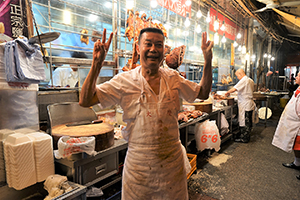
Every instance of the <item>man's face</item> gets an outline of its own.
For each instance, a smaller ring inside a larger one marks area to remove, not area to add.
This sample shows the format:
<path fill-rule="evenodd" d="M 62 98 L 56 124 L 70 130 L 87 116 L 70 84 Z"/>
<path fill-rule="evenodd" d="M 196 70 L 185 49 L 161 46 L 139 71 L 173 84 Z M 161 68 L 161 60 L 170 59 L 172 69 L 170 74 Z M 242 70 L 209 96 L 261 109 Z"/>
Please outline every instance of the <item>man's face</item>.
<path fill-rule="evenodd" d="M 297 76 L 296 75 L 295 80 L 296 84 L 300 85 L 300 71 Z"/>
<path fill-rule="evenodd" d="M 70 67 L 71 67 L 73 71 L 78 71 L 78 67 L 77 69 L 78 65 L 70 65 Z"/>
<path fill-rule="evenodd" d="M 142 34 L 141 39 L 137 47 L 137 51 L 140 56 L 140 59 L 141 65 L 145 67 L 158 68 L 160 64 L 163 59 L 164 54 L 164 36 L 158 33 L 148 32 L 146 32 Z"/>

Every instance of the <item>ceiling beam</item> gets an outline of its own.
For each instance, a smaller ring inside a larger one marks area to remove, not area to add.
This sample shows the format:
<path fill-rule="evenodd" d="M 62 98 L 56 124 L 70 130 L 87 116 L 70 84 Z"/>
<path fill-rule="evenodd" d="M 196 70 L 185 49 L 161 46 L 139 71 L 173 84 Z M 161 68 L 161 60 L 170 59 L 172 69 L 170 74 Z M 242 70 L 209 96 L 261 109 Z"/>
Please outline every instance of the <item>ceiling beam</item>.
<path fill-rule="evenodd" d="M 244 10 L 252 17 L 258 21 L 261 25 L 267 32 L 268 33 L 275 39 L 280 42 L 282 42 L 280 38 L 278 38 L 275 34 L 270 31 L 270 29 L 265 26 L 261 20 L 262 19 L 260 19 L 249 10 L 242 0 L 234 0 L 237 1 Z"/>

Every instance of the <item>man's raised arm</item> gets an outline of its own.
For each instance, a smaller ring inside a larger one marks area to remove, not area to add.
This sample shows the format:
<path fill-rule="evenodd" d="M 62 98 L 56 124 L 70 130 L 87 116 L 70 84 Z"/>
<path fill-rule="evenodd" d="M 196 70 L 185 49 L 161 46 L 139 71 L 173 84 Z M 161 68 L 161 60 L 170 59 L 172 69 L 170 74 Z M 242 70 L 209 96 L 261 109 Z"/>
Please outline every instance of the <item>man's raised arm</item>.
<path fill-rule="evenodd" d="M 204 62 L 203 73 L 201 80 L 199 84 L 200 86 L 200 90 L 198 96 L 199 99 L 206 99 L 209 97 L 209 93 L 211 89 L 212 83 L 212 54 L 213 42 L 211 41 L 207 41 L 207 35 L 205 31 L 203 34 L 202 32 L 202 43 L 201 47 L 203 54 L 204 58 Z"/>
<path fill-rule="evenodd" d="M 94 44 L 93 59 L 91 68 L 83 84 L 81 91 L 79 102 L 80 105 L 84 107 L 88 107 L 96 104 L 100 102 L 99 101 L 96 95 L 96 82 L 98 77 L 107 53 L 109 49 L 112 40 L 113 34 L 112 32 L 107 42 L 105 44 L 106 38 L 106 29 L 103 30 L 102 43 L 99 38 Z"/>

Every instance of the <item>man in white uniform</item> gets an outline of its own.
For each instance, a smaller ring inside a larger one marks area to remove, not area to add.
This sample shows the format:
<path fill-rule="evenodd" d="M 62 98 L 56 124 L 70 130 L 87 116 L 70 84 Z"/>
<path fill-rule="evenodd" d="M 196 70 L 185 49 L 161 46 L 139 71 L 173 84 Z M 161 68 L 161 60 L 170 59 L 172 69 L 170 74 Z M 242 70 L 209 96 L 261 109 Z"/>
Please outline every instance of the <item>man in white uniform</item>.
<path fill-rule="evenodd" d="M 122 181 L 122 200 L 152 199 L 161 200 L 188 200 L 187 181 L 187 172 L 184 167 L 184 156 L 181 143 L 179 137 L 178 120 L 178 112 L 180 108 L 179 98 L 183 98 L 189 102 L 193 102 L 197 98 L 204 99 L 208 98 L 212 83 L 212 71 L 211 67 L 213 42 L 207 41 L 207 37 L 206 33 L 202 33 L 202 47 L 203 55 L 205 60 L 203 72 L 203 77 L 199 84 L 190 81 L 185 79 L 174 70 L 160 67 L 164 56 L 164 36 L 162 30 L 155 28 L 145 28 L 140 31 L 139 42 L 138 41 L 137 51 L 140 56 L 141 66 L 127 72 L 124 72 L 115 76 L 109 81 L 96 86 L 96 81 L 101 69 L 112 38 L 112 33 L 106 43 L 106 30 L 104 28 L 102 42 L 99 40 L 95 43 L 93 55 L 93 62 L 89 73 L 83 85 L 79 105 L 87 107 L 99 103 L 104 107 L 119 104 L 123 109 L 123 121 L 127 123 L 126 129 L 122 131 L 124 139 L 128 141 L 128 148 L 125 160 Z"/>
<path fill-rule="evenodd" d="M 238 69 L 235 74 L 239 80 L 239 81 L 232 89 L 228 90 L 225 94 L 225 96 L 229 96 L 229 94 L 234 92 L 237 91 L 238 93 L 238 99 L 239 119 L 240 133 L 236 136 L 235 141 L 238 142 L 248 143 L 250 140 L 250 134 L 252 127 L 252 119 L 253 111 L 255 108 L 255 104 L 253 100 L 254 84 L 253 80 L 251 78 L 247 77 L 243 69 Z"/>
<path fill-rule="evenodd" d="M 277 147 L 283 150 L 283 151 L 290 152 L 294 151 L 295 157 L 293 163 L 283 163 L 283 166 L 294 169 L 300 170 L 300 88 L 299 86 L 289 101 L 284 110 L 281 116 L 273 138 L 272 144 Z M 296 84 L 300 85 L 300 72 L 295 78 Z M 300 180 L 300 174 L 296 178 Z"/>
<path fill-rule="evenodd" d="M 57 68 L 53 71 L 53 86 L 56 87 L 78 87 L 78 75 L 79 77 L 78 69 L 78 65 L 74 64 L 73 64 L 69 66 L 71 67 L 66 67 L 66 68 L 62 66 Z M 87 58 L 87 55 L 81 52 L 73 52 L 71 56 L 73 58 Z M 52 84 L 51 79 L 48 85 L 51 86 L 52 86 Z"/>

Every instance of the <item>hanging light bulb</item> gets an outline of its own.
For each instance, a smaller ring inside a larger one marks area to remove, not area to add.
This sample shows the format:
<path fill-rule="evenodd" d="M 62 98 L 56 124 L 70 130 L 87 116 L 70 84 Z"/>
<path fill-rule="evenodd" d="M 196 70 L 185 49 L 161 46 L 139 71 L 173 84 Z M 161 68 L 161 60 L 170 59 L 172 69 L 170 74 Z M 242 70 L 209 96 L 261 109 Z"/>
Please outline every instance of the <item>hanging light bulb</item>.
<path fill-rule="evenodd" d="M 214 43 L 217 44 L 219 43 L 219 34 L 216 32 L 214 35 Z"/>
<path fill-rule="evenodd" d="M 190 22 L 189 18 L 186 18 L 185 23 L 184 21 L 185 27 L 189 27 L 190 26 Z"/>
<path fill-rule="evenodd" d="M 132 9 L 134 6 L 134 0 L 126 0 L 126 8 L 128 9 Z"/>
<path fill-rule="evenodd" d="M 164 26 L 166 30 L 169 30 L 171 28 L 171 24 L 170 23 L 166 23 Z"/>
<path fill-rule="evenodd" d="M 216 32 L 219 28 L 219 20 L 217 18 L 214 23 L 214 29 Z"/>
<path fill-rule="evenodd" d="M 152 8 L 156 8 L 158 4 L 156 0 L 151 0 L 150 4 Z"/>
<path fill-rule="evenodd" d="M 256 57 L 254 53 L 251 57 L 253 62 L 254 60 L 255 62 Z"/>
<path fill-rule="evenodd" d="M 242 54 L 245 54 L 246 52 L 246 48 L 243 44 L 242 50 Z"/>
<path fill-rule="evenodd" d="M 240 39 L 242 35 L 240 34 L 242 33 L 238 33 L 237 35 L 237 39 Z"/>
<path fill-rule="evenodd" d="M 239 51 L 243 50 L 242 49 L 241 45 L 239 45 L 238 50 Z"/>
<path fill-rule="evenodd" d="M 226 39 L 224 34 L 221 40 L 222 43 L 226 43 Z"/>
<path fill-rule="evenodd" d="M 245 58 L 247 60 L 249 60 L 250 57 L 249 53 L 246 53 Z"/>
<path fill-rule="evenodd" d="M 178 27 L 176 30 L 175 28 L 175 35 L 181 36 L 179 35 L 181 35 L 181 31 Z"/>
<path fill-rule="evenodd" d="M 238 43 L 235 41 L 234 40 L 233 46 L 236 47 L 238 46 Z"/>
<path fill-rule="evenodd" d="M 200 24 L 198 24 L 196 28 L 196 32 L 199 33 L 202 31 Z"/>
<path fill-rule="evenodd" d="M 264 57 L 265 58 L 268 56 L 265 52 Z"/>
<path fill-rule="evenodd" d="M 211 19 L 209 13 L 209 11 L 206 18 L 206 22 L 209 23 L 210 23 Z"/>
<path fill-rule="evenodd" d="M 95 14 L 90 14 L 88 19 L 90 20 L 88 21 L 95 22 L 97 20 L 98 16 L 94 15 Z"/>
<path fill-rule="evenodd" d="M 271 58 L 272 57 L 270 53 L 268 56 L 268 58 Z"/>
<path fill-rule="evenodd" d="M 196 18 L 201 18 L 202 17 L 202 13 L 199 9 L 196 15 L 198 17 Z"/>
<path fill-rule="evenodd" d="M 275 60 L 275 57 L 272 57 L 271 59 L 272 61 Z"/>
<path fill-rule="evenodd" d="M 183 34 L 184 36 L 188 36 L 189 35 L 189 31 L 184 31 Z"/>
<path fill-rule="evenodd" d="M 220 30 L 225 31 L 225 22 L 223 20 L 222 27 L 221 25 Z"/>
<path fill-rule="evenodd" d="M 71 12 L 67 10 L 64 10 L 63 13 L 63 19 L 64 23 L 69 24 L 71 24 Z"/>
<path fill-rule="evenodd" d="M 191 0 L 188 0 L 185 2 L 186 6 L 190 6 L 191 4 Z"/>

